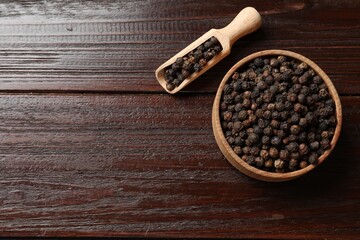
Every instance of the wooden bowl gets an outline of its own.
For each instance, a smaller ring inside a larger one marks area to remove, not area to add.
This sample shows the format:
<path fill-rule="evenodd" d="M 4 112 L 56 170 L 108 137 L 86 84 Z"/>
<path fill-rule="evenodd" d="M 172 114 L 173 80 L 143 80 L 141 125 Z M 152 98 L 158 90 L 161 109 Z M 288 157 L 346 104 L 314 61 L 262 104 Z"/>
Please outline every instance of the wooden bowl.
<path fill-rule="evenodd" d="M 224 77 L 218 89 L 213 106 L 212 115 L 212 125 L 216 141 L 221 151 L 231 164 L 243 173 L 256 179 L 271 182 L 278 182 L 291 180 L 299 177 L 314 169 L 318 165 L 322 163 L 329 155 L 337 143 L 340 134 L 342 123 L 342 110 L 340 100 L 337 92 L 333 84 L 330 79 L 320 67 L 316 65 L 313 61 L 299 54 L 293 52 L 282 50 L 266 50 L 264 51 L 257 52 L 246 57 L 241 60 L 230 69 Z M 297 60 L 301 62 L 305 62 L 311 68 L 321 77 L 327 86 L 331 96 L 335 103 L 336 111 L 337 124 L 334 135 L 331 142 L 331 148 L 325 151 L 325 153 L 319 157 L 317 165 L 310 164 L 306 168 L 291 172 L 281 173 L 268 172 L 254 167 L 250 165 L 240 158 L 233 150 L 226 140 L 221 126 L 219 110 L 220 106 L 220 102 L 224 86 L 235 71 L 254 59 L 258 57 L 271 56 L 279 56 L 281 55 L 286 56 Z"/>

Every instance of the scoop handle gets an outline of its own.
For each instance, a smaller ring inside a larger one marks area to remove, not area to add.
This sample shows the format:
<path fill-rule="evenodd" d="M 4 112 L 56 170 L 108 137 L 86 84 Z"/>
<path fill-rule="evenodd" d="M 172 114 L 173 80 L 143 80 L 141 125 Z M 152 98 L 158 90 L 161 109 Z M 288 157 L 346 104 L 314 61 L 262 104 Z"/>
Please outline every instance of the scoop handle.
<path fill-rule="evenodd" d="M 260 27 L 262 23 L 262 19 L 259 13 L 255 8 L 251 7 L 246 7 L 234 18 L 232 22 L 225 27 L 219 30 L 220 32 L 228 37 L 230 41 L 230 46 L 231 46 L 240 38 L 246 35 L 255 31 Z"/>

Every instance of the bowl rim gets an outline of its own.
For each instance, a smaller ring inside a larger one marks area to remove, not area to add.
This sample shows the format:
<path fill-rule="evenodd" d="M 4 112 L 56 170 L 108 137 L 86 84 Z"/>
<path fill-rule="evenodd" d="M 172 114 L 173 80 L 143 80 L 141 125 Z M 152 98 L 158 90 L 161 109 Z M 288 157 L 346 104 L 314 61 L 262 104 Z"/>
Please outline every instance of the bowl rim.
<path fill-rule="evenodd" d="M 213 106 L 212 117 L 212 123 L 214 135 L 220 149 L 230 163 L 240 171 L 249 176 L 259 180 L 275 182 L 285 181 L 297 178 L 312 170 L 323 162 L 327 158 L 334 148 L 339 138 L 342 124 L 342 109 L 340 100 L 337 92 L 332 82 L 325 72 L 316 64 L 311 60 L 297 53 L 286 50 L 273 49 L 271 50 L 264 50 L 256 52 L 245 57 L 236 63 L 225 75 L 221 82 L 216 94 Z M 235 71 L 254 59 L 258 57 L 271 56 L 279 56 L 281 55 L 292 58 L 301 62 L 304 62 L 319 75 L 327 86 L 331 96 L 335 104 L 337 123 L 334 135 L 331 142 L 331 147 L 320 156 L 316 165 L 310 164 L 305 168 L 290 172 L 282 173 L 269 172 L 257 168 L 250 165 L 240 158 L 233 150 L 226 140 L 221 125 L 219 110 L 221 98 L 224 86 Z"/>

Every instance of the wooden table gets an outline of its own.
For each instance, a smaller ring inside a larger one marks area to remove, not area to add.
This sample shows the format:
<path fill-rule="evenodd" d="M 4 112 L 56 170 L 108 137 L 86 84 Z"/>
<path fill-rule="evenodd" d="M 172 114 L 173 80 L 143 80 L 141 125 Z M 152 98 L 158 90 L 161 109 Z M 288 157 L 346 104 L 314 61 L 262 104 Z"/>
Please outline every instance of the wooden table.
<path fill-rule="evenodd" d="M 234 0 L 180 1 L 143 0 L 135 1 L 72 1 L 68 0 L 38 1 L 3 1 L 0 5 L 0 137 L 0 237 L 71 236 L 180 237 L 311 239 L 360 239 L 360 233 L 360 27 L 360 2 L 355 0 L 343 1 L 238 1 Z M 220 152 L 213 137 L 211 123 L 211 109 L 216 90 L 223 76 L 230 67 L 246 55 L 264 49 L 285 49 L 300 53 L 315 61 L 332 79 L 341 97 L 344 121 L 341 137 L 331 157 L 314 171 L 300 179 L 283 183 L 265 183 L 247 177 L 232 167 Z M 229 56 L 177 95 L 166 94 L 154 78 L 154 70 L 163 62 L 211 28 L 220 28 L 228 24 L 241 9 L 250 5 L 256 7 L 263 17 L 262 29 L 236 42 Z"/>

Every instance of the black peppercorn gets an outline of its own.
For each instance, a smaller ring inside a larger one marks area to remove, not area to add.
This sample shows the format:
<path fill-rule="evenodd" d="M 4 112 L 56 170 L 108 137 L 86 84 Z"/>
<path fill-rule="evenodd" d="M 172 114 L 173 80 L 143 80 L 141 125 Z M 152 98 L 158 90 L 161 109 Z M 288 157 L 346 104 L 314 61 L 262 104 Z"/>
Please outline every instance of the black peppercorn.
<path fill-rule="evenodd" d="M 271 144 L 274 146 L 279 146 L 281 143 L 281 139 L 279 137 L 275 136 L 274 135 L 271 139 Z"/>
<path fill-rule="evenodd" d="M 232 112 L 227 112 L 229 111 L 225 112 L 224 116 L 224 120 L 226 121 L 230 121 L 231 120 L 233 115 Z"/>
<path fill-rule="evenodd" d="M 274 83 L 274 78 L 270 75 L 271 76 L 267 76 L 265 79 L 265 83 L 268 85 L 270 85 Z"/>
<path fill-rule="evenodd" d="M 320 98 L 324 98 L 323 99 L 327 97 L 328 95 L 328 93 L 326 89 L 321 89 L 320 88 L 319 93 Z"/>
<path fill-rule="evenodd" d="M 244 140 L 239 136 L 237 137 L 235 137 L 234 142 L 235 145 L 239 146 L 243 146 L 244 142 Z"/>
<path fill-rule="evenodd" d="M 264 113 L 265 112 L 261 109 L 256 109 L 255 111 L 255 115 L 259 118 L 263 117 Z"/>
<path fill-rule="evenodd" d="M 168 83 L 167 82 L 166 87 L 169 91 L 171 91 L 175 89 L 175 85 L 172 83 Z"/>
<path fill-rule="evenodd" d="M 319 156 L 323 155 L 325 151 L 323 148 L 319 148 L 316 152 Z"/>
<path fill-rule="evenodd" d="M 227 110 L 231 112 L 234 112 L 235 110 L 235 105 L 228 105 Z"/>
<path fill-rule="evenodd" d="M 202 58 L 199 60 L 199 65 L 202 67 L 204 67 L 207 63 L 206 59 Z"/>
<path fill-rule="evenodd" d="M 303 143 L 299 145 L 299 151 L 300 155 L 307 155 L 309 153 L 309 149 L 307 145 Z"/>
<path fill-rule="evenodd" d="M 316 85 L 322 84 L 323 81 L 322 80 L 317 74 L 316 76 L 314 76 L 312 80 L 314 82 L 312 83 L 318 84 Z"/>
<path fill-rule="evenodd" d="M 277 169 L 283 169 L 285 166 L 285 162 L 280 159 L 278 159 L 274 161 L 274 167 Z"/>
<path fill-rule="evenodd" d="M 279 120 L 280 116 L 278 111 L 273 111 L 271 116 L 273 120 L 274 119 L 275 120 Z"/>
<path fill-rule="evenodd" d="M 222 50 L 223 49 L 219 46 L 215 46 L 214 49 L 216 54 L 220 53 Z"/>
<path fill-rule="evenodd" d="M 247 99 L 244 99 L 243 104 L 244 107 L 246 108 L 250 108 L 252 103 L 251 104 L 251 100 Z"/>
<path fill-rule="evenodd" d="M 247 134 L 254 133 L 254 129 L 250 127 L 246 129 Z"/>
<path fill-rule="evenodd" d="M 299 139 L 298 138 L 296 135 L 292 135 L 292 134 L 288 136 L 290 142 L 295 142 Z"/>
<path fill-rule="evenodd" d="M 291 152 L 295 152 L 298 151 L 299 147 L 299 146 L 296 142 L 293 142 L 289 143 L 286 147 L 287 150 Z"/>
<path fill-rule="evenodd" d="M 291 110 L 293 107 L 292 103 L 289 101 L 285 101 L 284 106 L 285 109 L 287 110 Z"/>
<path fill-rule="evenodd" d="M 285 150 L 281 150 L 279 154 L 279 158 L 284 161 L 285 161 L 289 160 L 290 156 L 290 155 L 289 151 Z"/>
<path fill-rule="evenodd" d="M 309 134 L 308 132 L 308 141 L 310 142 L 314 142 L 316 140 L 315 133 L 314 132 L 310 132 Z"/>
<path fill-rule="evenodd" d="M 273 94 L 269 93 L 264 93 L 263 97 L 263 101 L 267 103 L 271 102 L 273 99 Z"/>
<path fill-rule="evenodd" d="M 263 90 L 267 88 L 267 83 L 266 85 L 265 81 L 262 81 L 262 80 L 257 83 L 257 88 L 261 90 Z"/>
<path fill-rule="evenodd" d="M 260 149 L 257 147 L 252 147 L 250 151 L 251 154 L 255 156 L 258 156 L 260 152 Z"/>
<path fill-rule="evenodd" d="M 298 102 L 302 104 L 305 104 L 306 100 L 306 96 L 303 94 L 299 94 L 298 97 Z"/>
<path fill-rule="evenodd" d="M 264 164 L 266 168 L 270 168 L 273 167 L 273 160 L 270 159 L 264 162 L 266 163 Z"/>
<path fill-rule="evenodd" d="M 175 79 L 174 78 L 173 83 L 177 88 L 181 83 L 181 81 L 177 79 Z"/>
<path fill-rule="evenodd" d="M 251 93 L 251 98 L 254 99 L 258 98 L 260 96 L 260 92 L 259 89 L 255 89 L 257 88 L 253 89 L 253 91 Z"/>
<path fill-rule="evenodd" d="M 230 137 L 227 138 L 227 143 L 228 141 L 229 145 L 233 145 L 235 140 L 234 138 L 230 136 Z"/>
<path fill-rule="evenodd" d="M 299 160 L 300 159 L 300 155 L 299 152 L 294 152 L 290 154 L 290 157 L 293 159 Z"/>
<path fill-rule="evenodd" d="M 296 169 L 297 165 L 298 165 L 298 161 L 295 159 L 290 159 L 289 164 L 289 168 L 292 169 Z"/>
<path fill-rule="evenodd" d="M 324 138 L 329 138 L 330 136 L 329 137 L 329 132 L 327 131 L 322 131 L 321 133 L 321 137 Z"/>
<path fill-rule="evenodd" d="M 239 120 L 243 120 L 247 119 L 248 115 L 246 111 L 245 110 L 241 110 L 238 114 L 238 116 Z"/>
<path fill-rule="evenodd" d="M 266 150 L 261 150 L 260 153 L 260 157 L 266 160 L 269 158 L 269 152 Z"/>
<path fill-rule="evenodd" d="M 276 94 L 279 90 L 279 85 L 277 84 L 270 86 L 269 91 L 271 94 Z"/>
<path fill-rule="evenodd" d="M 281 130 L 277 130 L 277 136 L 281 139 L 285 138 L 287 135 L 287 133 L 283 130 L 279 129 Z"/>
<path fill-rule="evenodd" d="M 289 137 L 287 137 L 283 139 L 282 142 L 285 146 L 286 145 L 290 143 L 290 141 Z"/>
<path fill-rule="evenodd" d="M 235 96 L 234 101 L 236 103 L 240 103 L 242 101 L 242 97 L 240 95 L 236 95 L 238 96 Z M 242 109 L 242 105 L 239 106 L 241 106 L 240 109 L 239 107 L 237 111 L 240 111 L 241 107 Z"/>
<path fill-rule="evenodd" d="M 305 72 L 302 76 L 299 77 L 299 83 L 302 84 L 306 84 L 310 76 L 309 72 Z"/>
<path fill-rule="evenodd" d="M 272 114 L 271 111 L 267 111 L 269 110 L 265 111 L 264 110 L 263 118 L 269 120 L 270 119 Z"/>
<path fill-rule="evenodd" d="M 258 119 L 258 125 L 261 129 L 265 128 L 268 124 L 266 120 L 262 119 Z"/>
<path fill-rule="evenodd" d="M 274 105 L 276 106 L 276 110 L 280 112 L 284 110 L 285 106 L 282 102 L 278 102 Z"/>
<path fill-rule="evenodd" d="M 284 56 L 278 56 L 277 59 L 279 62 L 280 63 L 282 63 L 286 61 L 288 59 Z"/>
<path fill-rule="evenodd" d="M 246 146 L 242 148 L 243 154 L 247 155 L 251 153 L 250 152 L 251 148 L 248 146 Z"/>
<path fill-rule="evenodd" d="M 280 124 L 280 122 L 274 119 L 272 121 L 271 119 L 270 126 L 273 128 L 279 128 Z"/>
<path fill-rule="evenodd" d="M 322 139 L 320 143 L 320 145 L 321 145 L 324 150 L 325 148 L 325 150 L 330 148 L 330 141 L 327 139 Z"/>
<path fill-rule="evenodd" d="M 256 98 L 255 103 L 259 105 L 261 105 L 263 102 L 263 97 L 262 96 L 258 96 L 260 97 Z"/>
<path fill-rule="evenodd" d="M 263 136 L 261 141 L 263 145 L 269 145 L 270 143 L 270 137 L 268 136 Z"/>
<path fill-rule="evenodd" d="M 184 63 L 182 64 L 182 68 L 186 70 L 191 70 L 193 66 L 193 62 L 192 64 L 189 60 L 188 60 L 184 61 Z"/>
<path fill-rule="evenodd" d="M 257 134 L 253 133 L 249 134 L 249 135 L 247 139 L 249 142 L 250 146 L 251 146 L 259 142 L 259 136 Z"/>
<path fill-rule="evenodd" d="M 314 164 L 317 162 L 318 158 L 318 157 L 317 153 L 313 153 L 315 152 L 311 153 L 308 159 L 309 163 Z"/>
<path fill-rule="evenodd" d="M 281 122 L 279 126 L 280 129 L 286 131 L 287 131 L 291 128 L 290 127 L 289 123 L 285 122 Z"/>
<path fill-rule="evenodd" d="M 243 107 L 241 103 L 236 103 L 235 106 L 234 110 L 236 111 L 234 112 L 240 112 L 242 108 Z"/>
<path fill-rule="evenodd" d="M 294 106 L 294 111 L 298 113 L 299 113 L 303 112 L 304 108 L 304 106 L 302 104 L 298 103 L 297 102 Z"/>
<path fill-rule="evenodd" d="M 232 132 L 230 131 L 226 131 L 225 133 L 225 137 L 230 137 L 232 134 Z"/>
<path fill-rule="evenodd" d="M 258 67 L 262 67 L 264 64 L 264 60 L 261 58 L 256 58 L 254 61 L 255 66 Z"/>
<path fill-rule="evenodd" d="M 251 95 L 251 91 L 246 91 L 243 93 L 243 97 L 246 99 L 250 99 Z"/>
<path fill-rule="evenodd" d="M 279 154 L 278 150 L 276 149 L 278 148 L 272 147 L 271 147 L 269 151 L 269 153 L 270 157 L 275 158 L 277 158 Z"/>
<path fill-rule="evenodd" d="M 287 100 L 292 103 L 295 103 L 297 100 L 297 95 L 294 93 L 292 93 L 287 96 Z"/>
<path fill-rule="evenodd" d="M 298 94 L 301 92 L 302 86 L 301 84 L 294 84 L 292 88 L 293 89 L 293 93 Z"/>
<path fill-rule="evenodd" d="M 239 121 L 237 121 L 233 123 L 233 129 L 238 132 L 239 131 L 244 127 L 242 123 Z"/>
<path fill-rule="evenodd" d="M 249 127 L 251 124 L 252 123 L 248 120 L 244 120 L 243 123 L 244 127 Z"/>
<path fill-rule="evenodd" d="M 285 119 L 286 121 L 289 116 L 289 112 L 287 111 L 284 111 L 280 112 L 280 119 L 284 121 Z"/>
<path fill-rule="evenodd" d="M 232 79 L 235 80 L 239 79 L 240 74 L 238 72 L 234 72 L 232 76 Z M 237 89 L 237 91 L 238 91 L 238 90 Z"/>
<path fill-rule="evenodd" d="M 298 136 L 298 141 L 299 143 L 303 143 L 307 141 L 307 136 L 306 132 L 301 132 Z"/>
<path fill-rule="evenodd" d="M 255 160 L 255 165 L 258 167 L 262 167 L 263 166 L 265 161 L 264 160 L 264 159 L 260 157 L 256 157 Z"/>
<path fill-rule="evenodd" d="M 234 152 L 238 155 L 241 155 L 242 154 L 242 150 L 240 146 L 236 146 L 233 148 Z"/>
<path fill-rule="evenodd" d="M 269 150 L 270 149 L 270 145 L 262 145 L 262 149 L 265 150 Z"/>
<path fill-rule="evenodd" d="M 254 128 L 253 132 L 258 135 L 262 135 L 262 128 L 261 130 L 260 126 L 256 125 L 254 125 L 253 130 Z"/>
<path fill-rule="evenodd" d="M 304 127 L 307 126 L 308 122 L 307 122 L 306 118 L 300 118 L 299 121 L 299 125 L 300 127 Z"/>
<path fill-rule="evenodd" d="M 176 71 L 174 71 L 174 70 L 170 68 L 165 71 L 165 76 L 175 76 L 176 75 Z"/>
<path fill-rule="evenodd" d="M 245 90 L 245 91 L 250 89 L 250 85 L 249 82 L 245 81 L 243 81 L 241 85 L 242 89 Z"/>
<path fill-rule="evenodd" d="M 193 66 L 194 71 L 197 72 L 201 70 L 202 68 L 200 64 L 199 63 L 195 63 Z"/>
<path fill-rule="evenodd" d="M 308 165 L 309 164 L 305 161 L 301 161 L 299 165 L 301 169 L 306 168 Z"/>
<path fill-rule="evenodd" d="M 280 64 L 278 60 L 274 58 L 271 58 L 270 61 L 270 66 L 275 68 L 279 66 L 279 64 Z"/>
<path fill-rule="evenodd" d="M 291 134 L 296 135 L 298 135 L 300 133 L 301 129 L 302 128 L 298 125 L 292 125 L 290 128 L 290 130 Z"/>
<path fill-rule="evenodd" d="M 320 118 L 319 123 L 318 129 L 321 130 L 326 130 L 328 127 L 328 120 L 324 119 L 326 120 L 323 119 L 321 119 Z"/>
<path fill-rule="evenodd" d="M 315 142 L 311 142 L 309 145 L 310 149 L 313 150 L 317 150 L 318 149 L 320 145 L 318 141 L 313 141 Z"/>
<path fill-rule="evenodd" d="M 251 155 L 249 155 L 246 160 L 246 162 L 250 165 L 254 165 L 255 163 L 255 157 Z"/>

